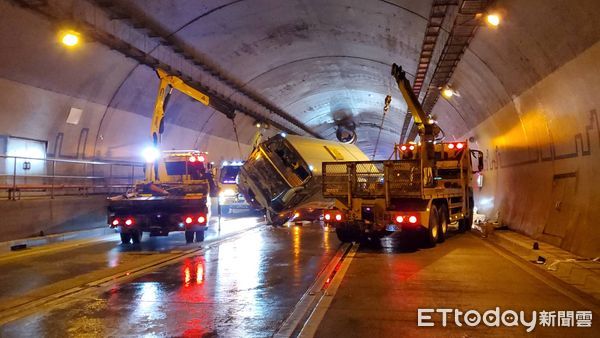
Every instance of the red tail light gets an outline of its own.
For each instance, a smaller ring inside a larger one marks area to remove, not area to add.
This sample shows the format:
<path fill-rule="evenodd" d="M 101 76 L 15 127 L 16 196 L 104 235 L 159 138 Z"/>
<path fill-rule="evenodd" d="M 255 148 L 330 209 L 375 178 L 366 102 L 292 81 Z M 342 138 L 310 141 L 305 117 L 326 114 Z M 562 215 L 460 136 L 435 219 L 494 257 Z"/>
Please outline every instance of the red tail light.
<path fill-rule="evenodd" d="M 192 217 L 186 217 L 185 222 L 187 224 L 191 224 L 193 221 Z"/>
<path fill-rule="evenodd" d="M 127 219 L 126 219 L 125 223 L 127 226 L 131 226 L 133 223 L 133 219 L 129 218 Z"/>
<path fill-rule="evenodd" d="M 342 215 L 340 214 L 336 214 L 335 217 L 336 221 L 341 221 L 342 219 Z"/>
<path fill-rule="evenodd" d="M 410 145 L 409 147 L 409 151 L 410 149 L 411 151 L 415 149 L 414 145 Z"/>
<path fill-rule="evenodd" d="M 400 149 L 402 150 L 400 151 L 406 151 L 407 147 L 404 145 L 402 145 Z"/>
<path fill-rule="evenodd" d="M 203 216 L 199 216 L 197 220 L 198 222 L 198 223 L 202 224 L 206 222 L 206 218 Z"/>
<path fill-rule="evenodd" d="M 202 155 L 201 155 L 197 157 L 197 160 L 201 162 L 204 162 L 205 161 L 205 157 Z"/>
<path fill-rule="evenodd" d="M 451 144 L 448 144 L 448 149 L 454 149 L 454 147 L 455 147 L 453 143 L 449 143 Z"/>
<path fill-rule="evenodd" d="M 405 223 L 416 224 L 418 221 L 418 217 L 415 215 L 396 215 L 394 219 L 395 223 L 401 224 L 399 223 Z"/>
<path fill-rule="evenodd" d="M 456 145 L 457 149 L 462 149 L 464 146 L 464 144 L 462 143 L 457 143 Z"/>
<path fill-rule="evenodd" d="M 119 225 L 119 223 L 120 223 L 118 219 L 114 219 L 112 222 L 112 225 L 115 226 Z"/>
<path fill-rule="evenodd" d="M 196 157 L 192 156 L 188 158 L 189 162 L 193 163 L 196 162 Z"/>
<path fill-rule="evenodd" d="M 325 220 L 329 221 L 331 219 L 331 215 L 329 214 L 325 214 L 324 219 L 325 217 Z"/>

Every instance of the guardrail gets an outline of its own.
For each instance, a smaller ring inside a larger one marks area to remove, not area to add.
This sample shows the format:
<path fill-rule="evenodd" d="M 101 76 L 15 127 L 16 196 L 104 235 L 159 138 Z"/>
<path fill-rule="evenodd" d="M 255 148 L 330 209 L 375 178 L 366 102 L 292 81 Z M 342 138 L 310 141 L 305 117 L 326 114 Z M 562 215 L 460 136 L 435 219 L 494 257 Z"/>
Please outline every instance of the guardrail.
<path fill-rule="evenodd" d="M 20 199 L 24 195 L 30 197 L 49 197 L 73 195 L 104 194 L 109 195 L 122 193 L 133 187 L 136 181 L 144 178 L 144 164 L 137 162 L 109 162 L 74 160 L 49 158 L 45 159 L 26 157 L 0 155 L 0 191 L 6 191 L 8 200 Z"/>

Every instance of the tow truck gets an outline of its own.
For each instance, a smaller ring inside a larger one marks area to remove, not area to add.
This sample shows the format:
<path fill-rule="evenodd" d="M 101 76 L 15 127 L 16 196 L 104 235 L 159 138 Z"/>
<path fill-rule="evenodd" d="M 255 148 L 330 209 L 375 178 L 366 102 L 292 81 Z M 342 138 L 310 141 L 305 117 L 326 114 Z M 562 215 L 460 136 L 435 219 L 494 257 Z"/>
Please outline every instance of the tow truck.
<path fill-rule="evenodd" d="M 338 238 L 343 242 L 375 240 L 395 232 L 406 232 L 420 234 L 429 247 L 445 241 L 450 222 L 458 222 L 460 232 L 470 229 L 473 215 L 473 191 L 471 187 L 472 175 L 483 169 L 483 155 L 481 151 L 469 149 L 468 141 L 442 142 L 436 138 L 440 130 L 430 116 L 424 112 L 401 67 L 393 63 L 392 74 L 413 118 L 418 130 L 420 142 L 395 145 L 393 160 L 340 162 L 323 162 L 322 167 L 322 191 L 323 197 L 335 199 L 335 207 L 325 213 L 324 219 L 330 226 L 335 227 Z"/>
<path fill-rule="evenodd" d="M 167 236 L 170 231 L 185 231 L 185 238 L 187 243 L 204 241 L 204 232 L 209 225 L 210 213 L 210 199 L 211 191 L 216 191 L 207 154 L 198 150 L 184 150 L 160 151 L 160 144 L 165 127 L 164 122 L 165 110 L 174 88 L 208 106 L 210 98 L 205 94 L 186 84 L 183 80 L 160 69 L 156 69 L 160 84 L 154 107 L 151 128 L 152 146 L 143 151 L 146 158 L 145 179 L 137 183 L 133 189 L 125 194 L 109 198 L 107 220 L 110 227 L 118 230 L 123 244 L 140 243 L 143 232 L 149 232 L 151 236 Z"/>

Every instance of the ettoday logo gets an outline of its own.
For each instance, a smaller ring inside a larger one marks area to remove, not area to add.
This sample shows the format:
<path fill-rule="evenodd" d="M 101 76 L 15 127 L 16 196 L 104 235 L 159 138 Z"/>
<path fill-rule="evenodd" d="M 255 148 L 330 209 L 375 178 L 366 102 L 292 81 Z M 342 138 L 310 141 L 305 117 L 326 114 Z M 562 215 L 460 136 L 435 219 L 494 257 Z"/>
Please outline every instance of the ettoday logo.
<path fill-rule="evenodd" d="M 436 325 L 435 319 L 439 316 L 443 327 L 448 326 L 451 322 L 458 327 L 466 326 L 473 327 L 484 325 L 490 327 L 498 327 L 503 326 L 510 327 L 523 326 L 527 332 L 531 332 L 535 329 L 537 325 L 549 327 L 591 327 L 592 315 L 592 311 L 531 311 L 529 314 L 524 311 L 505 310 L 503 311 L 498 307 L 488 310 L 482 313 L 476 310 L 472 310 L 462 311 L 458 309 L 450 309 L 446 308 L 434 309 L 418 309 L 418 320 L 417 325 L 420 327 L 431 327 Z M 452 317 L 451 321 L 448 317 Z"/>

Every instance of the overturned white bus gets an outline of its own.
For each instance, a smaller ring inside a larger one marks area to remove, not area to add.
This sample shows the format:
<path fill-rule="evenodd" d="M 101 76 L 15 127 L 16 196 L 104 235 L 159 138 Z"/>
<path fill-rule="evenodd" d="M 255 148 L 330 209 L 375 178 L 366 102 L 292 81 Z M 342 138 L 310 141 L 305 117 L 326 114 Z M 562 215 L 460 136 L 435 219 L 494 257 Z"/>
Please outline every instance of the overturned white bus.
<path fill-rule="evenodd" d="M 291 135 L 279 134 L 256 146 L 251 154 L 240 170 L 238 186 L 240 191 L 251 206 L 257 209 L 265 209 L 269 222 L 276 225 L 282 224 L 288 219 L 284 215 L 293 209 L 304 208 L 330 208 L 333 204 L 333 199 L 324 199 L 322 195 L 321 178 L 322 163 L 336 161 L 368 161 L 368 158 L 356 145 Z"/>

